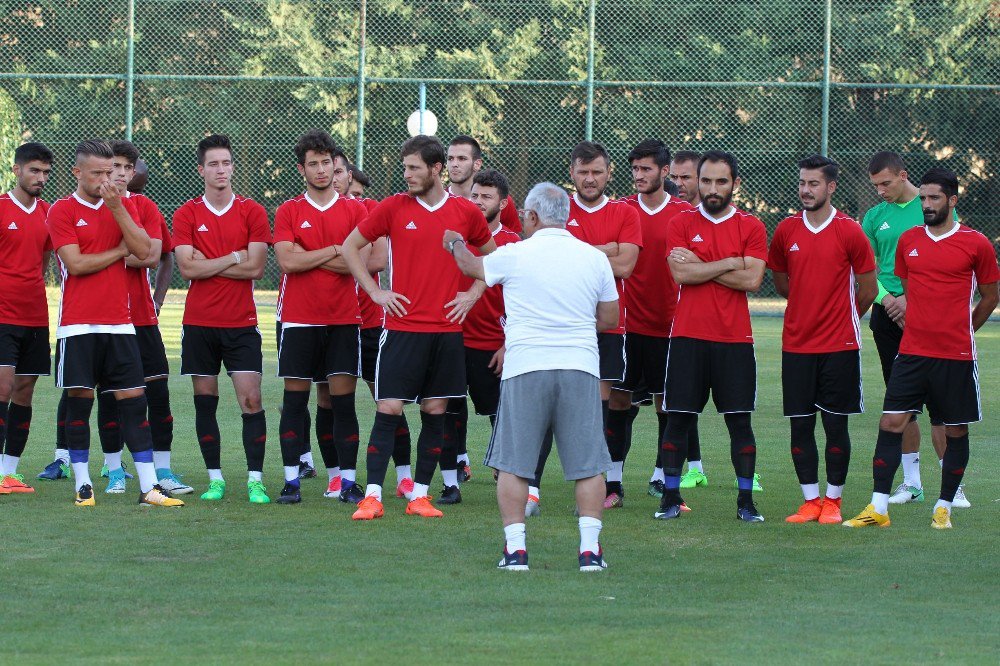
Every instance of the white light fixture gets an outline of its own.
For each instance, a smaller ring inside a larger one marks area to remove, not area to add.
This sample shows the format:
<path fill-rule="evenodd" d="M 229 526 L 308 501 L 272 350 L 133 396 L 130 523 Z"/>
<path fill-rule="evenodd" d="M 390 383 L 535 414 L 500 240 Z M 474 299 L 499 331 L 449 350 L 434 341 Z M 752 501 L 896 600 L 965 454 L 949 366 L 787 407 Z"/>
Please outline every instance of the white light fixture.
<path fill-rule="evenodd" d="M 414 111 L 407 119 L 407 129 L 410 136 L 414 137 L 421 134 L 432 136 L 436 134 L 438 127 L 438 121 L 436 115 L 431 111 L 426 109 L 422 111 L 418 110 Z M 421 113 L 423 122 L 421 124 Z"/>

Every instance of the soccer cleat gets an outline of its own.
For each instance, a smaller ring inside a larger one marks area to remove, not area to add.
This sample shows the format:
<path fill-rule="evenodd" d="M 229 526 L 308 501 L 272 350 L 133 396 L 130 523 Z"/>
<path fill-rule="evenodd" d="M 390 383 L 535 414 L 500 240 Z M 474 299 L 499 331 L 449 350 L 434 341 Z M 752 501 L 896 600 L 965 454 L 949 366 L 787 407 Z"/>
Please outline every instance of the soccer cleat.
<path fill-rule="evenodd" d="M 383 504 L 373 495 L 364 498 L 359 505 L 357 509 L 352 516 L 352 520 L 370 520 L 380 518 L 384 515 Z"/>
<path fill-rule="evenodd" d="M 869 503 L 859 515 L 842 523 L 844 526 L 853 528 L 874 526 L 881 527 L 889 527 L 891 523 L 888 514 L 885 515 L 877 513 L 873 505 Z"/>
<path fill-rule="evenodd" d="M 450 505 L 462 503 L 462 498 L 459 486 L 444 486 L 441 495 L 437 501 L 438 504 Z"/>
<path fill-rule="evenodd" d="M 680 508 L 681 512 L 690 512 L 691 510 L 686 504 L 685 502 L 681 502 Z"/>
<path fill-rule="evenodd" d="M 317 476 L 316 470 L 313 466 L 308 463 L 304 461 L 300 461 L 299 468 L 299 479 L 313 478 Z"/>
<path fill-rule="evenodd" d="M 582 572 L 594 572 L 603 571 L 607 568 L 607 564 L 603 558 L 603 550 L 599 547 L 597 554 L 591 551 L 581 552 L 578 557 L 579 561 L 579 570 Z"/>
<path fill-rule="evenodd" d="M 45 467 L 43 471 L 37 475 L 37 478 L 43 480 L 57 480 L 65 478 L 71 478 L 71 467 L 59 458 Z"/>
<path fill-rule="evenodd" d="M 412 493 L 414 488 L 414 482 L 412 478 L 403 478 L 398 484 L 396 490 L 396 498 L 405 498 L 409 501 L 412 497 Z"/>
<path fill-rule="evenodd" d="M 654 519 L 661 520 L 670 520 L 679 517 L 683 511 L 682 506 L 684 505 L 674 504 L 668 504 L 666 507 L 661 504 L 660 508 L 654 513 Z"/>
<path fill-rule="evenodd" d="M 472 478 L 471 468 L 469 464 L 461 464 L 458 470 L 458 477 L 459 483 L 464 483 L 468 481 Z"/>
<path fill-rule="evenodd" d="M 324 493 L 324 497 L 336 499 L 340 497 L 342 486 L 342 477 L 338 475 L 331 479 L 329 481 L 327 489 Z"/>
<path fill-rule="evenodd" d="M 889 504 L 904 504 L 914 502 L 924 502 L 924 493 L 922 488 L 918 488 L 901 483 L 889 498 Z"/>
<path fill-rule="evenodd" d="M 526 518 L 540 515 L 540 500 L 538 497 L 529 494 L 525 509 L 525 516 Z"/>
<path fill-rule="evenodd" d="M 737 514 L 737 518 L 742 521 L 750 523 L 764 522 L 764 517 L 759 512 L 753 502 L 750 502 L 749 504 L 738 506 Z"/>
<path fill-rule="evenodd" d="M 755 473 L 753 477 L 752 492 L 762 492 L 763 489 L 760 483 L 760 477 L 759 473 Z M 734 488 L 738 488 L 739 479 L 734 479 Z"/>
<path fill-rule="evenodd" d="M 247 484 L 248 498 L 250 503 L 263 504 L 271 503 L 270 497 L 266 494 L 266 489 L 262 482 L 257 480 L 248 480 Z"/>
<path fill-rule="evenodd" d="M 222 479 L 217 479 L 215 480 L 211 480 L 208 489 L 200 497 L 201 500 L 212 501 L 218 501 L 223 499 L 226 487 L 226 482 Z"/>
<path fill-rule="evenodd" d="M 497 566 L 497 569 L 509 571 L 529 571 L 527 550 L 518 550 L 513 553 L 508 553 L 505 546 L 502 556 Z"/>
<path fill-rule="evenodd" d="M 681 477 L 680 484 L 680 488 L 685 489 L 694 488 L 700 486 L 704 487 L 708 485 L 708 480 L 706 475 L 702 472 L 698 470 L 689 468 Z"/>
<path fill-rule="evenodd" d="M 109 478 L 110 471 L 105 463 L 104 465 L 102 465 L 100 476 L 103 478 Z M 125 469 L 125 464 L 123 460 L 121 468 L 124 472 L 126 479 L 132 479 L 135 477 Z"/>
<path fill-rule="evenodd" d="M 822 508 L 818 521 L 821 524 L 841 524 L 843 520 L 841 513 L 841 498 L 834 499 L 827 497 L 823 499 Z"/>
<path fill-rule="evenodd" d="M 123 469 L 118 469 L 116 470 L 110 470 L 108 477 L 108 484 L 105 492 L 108 494 L 122 494 L 126 492 L 126 483 L 127 476 Z"/>
<path fill-rule="evenodd" d="M 140 495 L 138 503 L 145 506 L 178 507 L 183 507 L 185 503 L 181 500 L 173 497 L 160 485 L 156 483 L 151 490 Z"/>
<path fill-rule="evenodd" d="M 301 503 L 301 489 L 299 485 L 286 482 L 283 487 L 281 492 L 277 500 L 278 503 L 285 504 Z"/>
<path fill-rule="evenodd" d="M 414 515 L 427 518 L 436 518 L 443 517 L 443 513 L 432 505 L 429 497 L 423 496 L 409 501 L 405 513 L 408 515 Z"/>
<path fill-rule="evenodd" d="M 158 483 L 161 487 L 172 495 L 178 495 L 189 494 L 193 492 L 193 487 L 183 483 L 178 476 L 169 470 L 157 470 Z"/>
<path fill-rule="evenodd" d="M 77 506 L 88 506 L 92 507 L 95 506 L 95 501 L 93 489 L 90 484 L 85 484 L 80 488 L 78 489 L 75 496 L 74 503 Z"/>
<path fill-rule="evenodd" d="M 648 485 L 648 494 L 655 498 L 662 498 L 664 490 L 664 482 L 661 480 L 656 480 L 654 481 L 650 481 Z"/>
<path fill-rule="evenodd" d="M 819 498 L 805 501 L 797 510 L 796 512 L 786 517 L 785 522 L 790 523 L 799 524 L 818 520 L 822 512 L 823 504 L 823 500 Z"/>
<path fill-rule="evenodd" d="M 0 494 L 35 493 L 34 488 L 24 483 L 24 477 L 20 474 L 5 475 L 0 483 Z"/>
<path fill-rule="evenodd" d="M 342 489 L 338 495 L 339 501 L 346 503 L 352 503 L 356 505 L 360 504 L 365 498 L 363 489 L 356 483 L 350 483 L 350 484 L 342 487 Z"/>
<path fill-rule="evenodd" d="M 939 506 L 934 510 L 932 520 L 931 526 L 936 529 L 951 529 L 952 525 L 950 519 L 950 512 L 945 506 Z"/>
<path fill-rule="evenodd" d="M 971 504 L 964 493 L 964 485 L 959 485 L 953 500 L 952 503 L 952 508 L 970 508 Z"/>
<path fill-rule="evenodd" d="M 623 507 L 623 498 L 617 493 L 612 493 L 605 498 L 603 506 L 605 510 Z"/>

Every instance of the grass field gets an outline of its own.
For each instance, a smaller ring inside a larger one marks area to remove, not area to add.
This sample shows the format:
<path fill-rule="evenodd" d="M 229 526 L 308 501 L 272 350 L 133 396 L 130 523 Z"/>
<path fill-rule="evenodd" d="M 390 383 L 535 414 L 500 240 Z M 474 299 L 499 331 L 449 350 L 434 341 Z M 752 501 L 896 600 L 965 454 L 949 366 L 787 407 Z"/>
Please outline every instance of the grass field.
<path fill-rule="evenodd" d="M 466 662 L 547 663 L 996 663 L 1000 648 L 997 545 L 1000 534 L 1000 467 L 997 456 L 1000 409 L 1000 324 L 990 322 L 979 335 L 985 422 L 973 427 L 967 491 L 974 508 L 955 511 L 953 531 L 930 529 L 931 508 L 939 486 L 938 466 L 928 442 L 922 467 L 928 502 L 894 508 L 889 530 L 786 525 L 782 519 L 802 501 L 788 453 L 786 424 L 780 413 L 779 350 L 781 319 L 757 318 L 756 330 L 760 401 L 755 422 L 764 492 L 756 498 L 767 523 L 749 526 L 735 521 L 735 494 L 724 424 L 714 413 L 702 419 L 702 442 L 710 487 L 685 493 L 693 512 L 667 524 L 651 520 L 656 501 L 644 492 L 654 454 L 655 419 L 648 408 L 639 416 L 626 477 L 626 508 L 607 514 L 602 540 L 610 567 L 603 575 L 580 575 L 576 562 L 577 534 L 571 491 L 553 462 L 543 488 L 543 514 L 527 525 L 532 572 L 517 574 L 494 571 L 502 540 L 490 473 L 479 464 L 463 490 L 464 503 L 436 522 L 405 517 L 403 501 L 388 498 L 386 518 L 372 523 L 353 523 L 350 506 L 322 498 L 323 479 L 303 481 L 305 500 L 299 506 L 250 506 L 240 490 L 245 471 L 237 410 L 230 385 L 222 390 L 223 465 L 231 486 L 225 502 L 209 504 L 196 499 L 207 483 L 195 438 L 190 384 L 182 377 L 170 377 L 175 418 L 175 466 L 197 490 L 182 511 L 139 509 L 135 481 L 125 496 L 106 496 L 100 482 L 95 510 L 73 508 L 70 482 L 38 482 L 36 495 L 0 497 L 3 655 L 35 662 L 247 662 L 462 663 Z M 864 351 L 867 414 L 850 422 L 855 454 L 843 507 L 846 515 L 864 507 L 871 493 L 870 462 L 883 389 L 872 344 Z M 273 312 L 262 308 L 261 328 L 265 333 L 265 405 L 271 425 L 265 479 L 273 498 L 281 490 L 281 468 L 276 434 L 281 385 L 274 377 Z M 39 383 L 32 435 L 20 470 L 32 477 L 51 460 L 56 393 L 49 377 Z M 174 372 L 178 369 L 180 305 L 173 304 L 162 313 L 164 335 Z M 471 457 L 481 461 L 489 428 L 483 418 L 470 426 Z M 358 395 L 363 438 L 370 429 L 373 408 L 363 388 Z M 96 476 L 101 452 L 94 436 L 91 472 Z"/>

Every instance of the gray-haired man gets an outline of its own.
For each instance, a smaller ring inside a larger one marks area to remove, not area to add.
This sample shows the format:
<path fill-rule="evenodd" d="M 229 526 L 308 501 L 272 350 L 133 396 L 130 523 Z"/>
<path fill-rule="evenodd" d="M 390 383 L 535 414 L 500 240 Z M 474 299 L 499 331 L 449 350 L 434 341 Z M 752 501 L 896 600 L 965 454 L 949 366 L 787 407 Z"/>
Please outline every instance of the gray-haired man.
<path fill-rule="evenodd" d="M 562 189 L 548 182 L 535 185 L 526 199 L 523 220 L 526 241 L 501 248 L 487 257 L 474 257 L 458 233 L 446 230 L 443 241 L 465 275 L 484 280 L 488 285 L 503 284 L 506 310 L 506 347 L 496 428 L 484 462 L 499 471 L 497 494 L 506 540 L 499 568 L 509 570 L 528 570 L 524 517 L 529 479 L 533 478 L 544 435 L 549 429 L 553 431 L 566 479 L 575 481 L 581 539 L 579 557 L 580 571 L 601 571 L 606 567 L 599 542 L 604 495 L 603 473 L 612 465 L 603 436 L 596 332 L 618 326 L 618 295 L 609 263 L 601 252 L 574 238 L 564 229 L 569 215 L 569 198 Z"/>

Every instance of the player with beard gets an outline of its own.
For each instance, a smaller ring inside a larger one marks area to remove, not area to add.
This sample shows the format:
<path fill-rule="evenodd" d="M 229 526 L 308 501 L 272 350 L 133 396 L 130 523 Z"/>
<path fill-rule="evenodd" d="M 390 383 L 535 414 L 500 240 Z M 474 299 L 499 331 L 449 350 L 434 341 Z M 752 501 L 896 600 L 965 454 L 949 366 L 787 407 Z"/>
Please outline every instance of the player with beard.
<path fill-rule="evenodd" d="M 486 288 L 479 280 L 469 292 L 458 293 L 460 271 L 449 259 L 440 241 L 446 229 L 455 230 L 486 255 L 496 248 L 481 211 L 466 200 L 446 193 L 440 179 L 446 158 L 443 146 L 433 137 L 419 135 L 403 143 L 401 158 L 408 192 L 391 196 L 378 205 L 344 243 L 344 256 L 358 284 L 386 312 L 377 365 L 375 391 L 377 409 L 368 448 L 366 496 L 352 518 L 366 521 L 383 516 L 382 487 L 405 402 L 420 402 L 422 428 L 417 444 L 417 467 L 413 495 L 405 510 L 409 516 L 438 517 L 444 515 L 431 504 L 427 493 L 443 447 L 444 412 L 449 398 L 463 396 L 466 388 L 461 322 Z M 392 270 L 390 288 L 384 290 L 371 276 L 359 250 L 385 235 L 388 239 Z"/>
<path fill-rule="evenodd" d="M 932 513 L 932 528 L 951 529 L 951 508 L 969 460 L 968 424 L 982 420 L 975 333 L 987 320 L 1000 301 L 998 286 L 1000 272 L 992 243 L 980 233 L 953 220 L 959 189 L 957 176 L 947 169 L 933 168 L 922 177 L 919 190 L 925 226 L 904 231 L 897 244 L 895 271 L 907 300 L 902 340 L 889 377 L 873 460 L 874 493 L 870 504 L 856 517 L 843 523 L 847 527 L 890 526 L 888 510 L 892 479 L 901 462 L 903 437 L 912 417 L 926 405 L 932 422 L 945 425 L 946 445 L 942 462 L 941 491 Z M 981 296 L 978 304 L 972 305 L 975 291 Z"/>
<path fill-rule="evenodd" d="M 698 169 L 701 202 L 697 208 L 680 214 L 668 234 L 669 247 L 668 264 L 679 290 L 672 329 L 666 376 L 664 404 L 668 417 L 661 448 L 666 485 L 656 519 L 673 519 L 680 515 L 684 503 L 680 493 L 680 476 L 687 449 L 689 429 L 694 416 L 703 410 L 711 393 L 717 410 L 723 414 L 730 437 L 732 462 L 736 472 L 738 489 L 737 518 L 747 522 L 763 522 L 752 498 L 757 448 L 750 421 L 756 400 L 756 365 L 747 293 L 759 290 L 768 257 L 765 225 L 757 218 L 732 206 L 733 194 L 740 184 L 736 156 L 726 152 L 708 151 L 701 158 Z"/>
<path fill-rule="evenodd" d="M 478 141 L 469 135 L 458 135 L 450 143 L 447 153 L 447 165 L 449 185 L 447 189 L 448 193 L 471 200 L 474 176 L 483 168 L 483 155 L 481 147 Z M 518 234 L 522 233 L 522 227 L 513 198 L 508 194 L 505 207 L 501 212 L 500 223 L 507 228 Z"/>
<path fill-rule="evenodd" d="M 841 500 L 849 466 L 851 446 L 847 416 L 864 412 L 861 373 L 860 317 L 869 309 L 877 291 L 874 256 L 859 223 L 831 206 L 830 198 L 836 190 L 840 166 L 825 156 L 810 155 L 799 162 L 798 194 L 804 210 L 780 222 L 772 239 L 768 261 L 777 293 L 789 300 L 784 315 L 782 346 L 782 379 L 784 414 L 789 420 L 791 457 L 805 500 L 796 512 L 785 519 L 788 523 L 841 524 Z M 825 455 L 827 486 L 825 497 L 820 499 L 818 476 L 819 457 L 815 435 L 817 409 L 820 413 L 826 437 Z"/>

